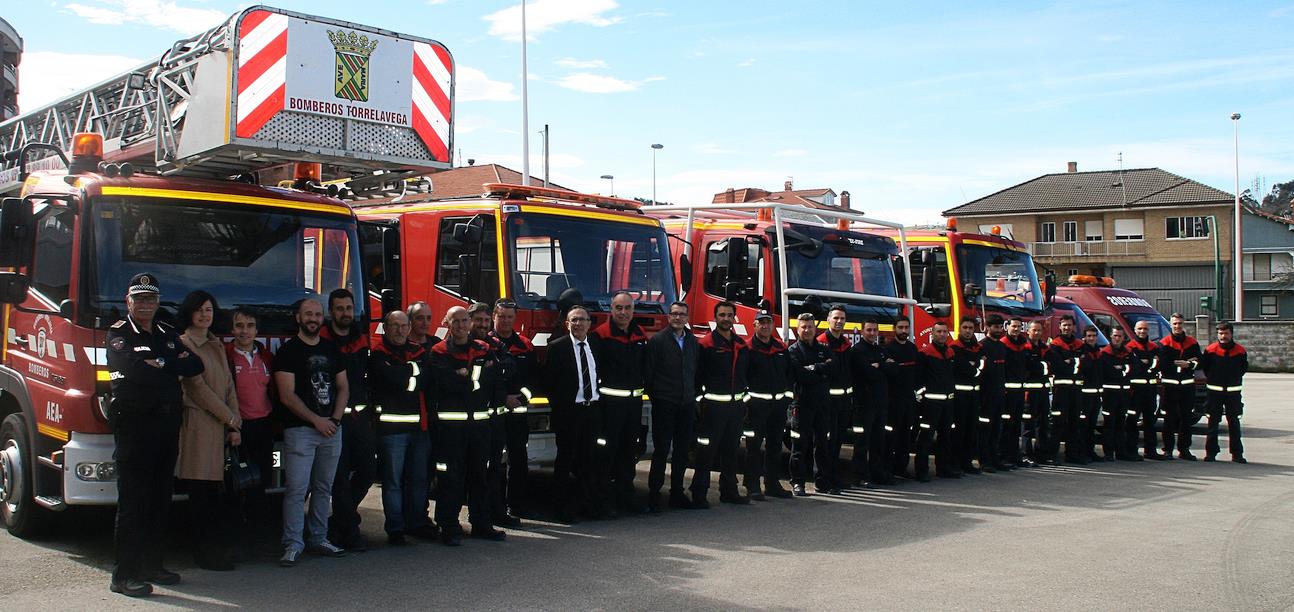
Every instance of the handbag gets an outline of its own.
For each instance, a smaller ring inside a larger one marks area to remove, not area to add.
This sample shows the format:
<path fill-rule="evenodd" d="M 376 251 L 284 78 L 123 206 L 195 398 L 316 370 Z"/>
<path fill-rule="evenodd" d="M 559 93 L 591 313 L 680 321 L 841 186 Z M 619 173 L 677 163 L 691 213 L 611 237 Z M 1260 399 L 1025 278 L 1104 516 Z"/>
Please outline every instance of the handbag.
<path fill-rule="evenodd" d="M 237 446 L 231 446 L 227 454 L 225 469 L 225 484 L 227 492 L 234 493 L 242 493 L 252 489 L 258 488 L 262 485 L 261 472 L 258 465 L 253 461 L 242 459 Z"/>

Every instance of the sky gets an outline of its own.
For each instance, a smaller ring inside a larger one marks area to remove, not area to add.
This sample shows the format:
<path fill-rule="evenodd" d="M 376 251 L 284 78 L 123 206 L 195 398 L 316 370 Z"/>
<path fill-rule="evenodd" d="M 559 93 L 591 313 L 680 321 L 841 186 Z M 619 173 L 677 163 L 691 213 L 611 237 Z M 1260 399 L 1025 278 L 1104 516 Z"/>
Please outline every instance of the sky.
<path fill-rule="evenodd" d="M 549 125 L 551 180 L 570 189 L 651 198 L 654 143 L 656 198 L 673 203 L 704 203 L 731 186 L 778 190 L 790 179 L 797 189 L 828 188 L 851 192 L 853 208 L 874 217 L 907 223 L 938 223 L 944 210 L 1078 162 L 1079 171 L 1155 167 L 1234 193 L 1236 153 L 1231 113 L 1238 111 L 1240 186 L 1262 194 L 1294 176 L 1294 2 L 1120 2 L 856 2 L 529 0 L 526 6 L 531 174 L 542 177 L 542 127 Z M 434 39 L 448 46 L 456 61 L 455 160 L 522 168 L 520 4 L 515 0 L 380 0 L 369 3 L 281 0 L 273 5 Z M 37 0 L 6 3 L 3 15 L 24 37 L 19 104 L 28 111 L 154 58 L 177 40 L 217 25 L 250 4 L 215 0 Z"/>

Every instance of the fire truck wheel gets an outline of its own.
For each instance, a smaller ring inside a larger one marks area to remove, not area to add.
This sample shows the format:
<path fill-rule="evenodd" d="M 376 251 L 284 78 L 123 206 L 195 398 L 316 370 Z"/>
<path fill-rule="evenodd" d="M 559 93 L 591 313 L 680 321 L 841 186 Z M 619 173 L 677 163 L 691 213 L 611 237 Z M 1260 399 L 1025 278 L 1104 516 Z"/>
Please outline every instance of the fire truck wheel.
<path fill-rule="evenodd" d="M 47 510 L 38 506 L 32 498 L 32 458 L 25 419 L 21 414 L 10 414 L 0 425 L 0 518 L 12 535 L 24 538 L 38 535 L 48 514 Z"/>

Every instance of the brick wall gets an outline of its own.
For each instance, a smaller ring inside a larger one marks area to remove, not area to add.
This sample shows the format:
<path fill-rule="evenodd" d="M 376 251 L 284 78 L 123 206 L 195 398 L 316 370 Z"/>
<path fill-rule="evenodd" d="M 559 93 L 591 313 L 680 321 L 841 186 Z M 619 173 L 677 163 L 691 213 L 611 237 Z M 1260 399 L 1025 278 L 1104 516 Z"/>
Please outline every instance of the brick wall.
<path fill-rule="evenodd" d="M 1263 322 L 1235 322 L 1235 340 L 1246 348 L 1251 370 L 1263 372 L 1294 372 L 1294 321 L 1265 321 Z M 1196 338 L 1205 346 L 1213 342 L 1216 337 L 1211 325 L 1204 329 L 1199 329 Z M 1208 338 L 1207 342 L 1202 340 Z"/>

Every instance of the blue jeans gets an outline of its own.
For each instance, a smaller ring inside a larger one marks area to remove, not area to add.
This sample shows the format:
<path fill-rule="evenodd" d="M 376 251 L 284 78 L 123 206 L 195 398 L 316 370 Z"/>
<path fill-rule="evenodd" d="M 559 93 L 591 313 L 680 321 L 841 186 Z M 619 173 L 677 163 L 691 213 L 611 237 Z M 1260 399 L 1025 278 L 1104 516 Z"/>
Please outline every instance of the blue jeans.
<path fill-rule="evenodd" d="M 427 523 L 428 499 L 426 494 L 428 487 L 428 467 L 430 459 L 430 439 L 426 431 L 382 435 L 379 439 L 379 467 L 382 486 L 382 504 L 385 517 L 384 530 L 389 534 L 399 534 L 425 527 Z"/>
<path fill-rule="evenodd" d="M 282 464 L 286 481 L 283 502 L 283 528 L 282 543 L 285 549 L 299 551 L 304 550 L 303 531 L 308 521 L 310 544 L 315 545 L 325 542 L 331 506 L 331 492 L 341 448 L 341 428 L 332 437 L 326 438 L 310 425 L 285 428 L 284 433 Z M 309 511 L 307 516 L 305 506 L 309 495 Z"/>

